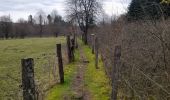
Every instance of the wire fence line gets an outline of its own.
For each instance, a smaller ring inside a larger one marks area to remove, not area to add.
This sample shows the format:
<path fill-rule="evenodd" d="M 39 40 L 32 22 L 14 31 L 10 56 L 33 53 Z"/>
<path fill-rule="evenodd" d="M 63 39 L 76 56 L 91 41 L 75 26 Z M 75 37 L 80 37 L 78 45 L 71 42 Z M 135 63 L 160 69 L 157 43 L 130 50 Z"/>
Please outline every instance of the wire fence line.
<path fill-rule="evenodd" d="M 169 95 L 170 95 L 170 92 L 169 94 L 168 90 L 165 89 L 162 85 L 158 83 L 154 80 L 152 78 L 151 79 L 149 75 L 145 74 L 146 73 L 142 71 L 138 68 L 133 65 L 132 69 L 133 68 L 137 70 L 135 71 L 137 71 L 147 79 L 153 83 L 158 87 L 163 90 L 163 91 Z M 130 65 L 129 63 L 128 65 Z M 126 62 L 126 64 L 127 64 L 127 63 Z"/>
<path fill-rule="evenodd" d="M 49 88 L 55 84 L 59 82 L 58 67 L 57 63 L 58 64 L 56 56 L 56 48 L 54 48 L 54 51 L 50 52 L 47 51 L 41 54 L 34 56 L 33 57 L 34 61 L 35 59 L 34 66 L 35 74 L 36 92 L 39 93 L 40 96 L 43 96 L 40 98 L 44 98 Z M 17 64 L 15 64 L 13 65 L 17 65 L 17 68 L 12 72 L 14 73 L 9 73 L 0 75 L 1 82 L 0 89 L 0 99 L 5 100 L 9 99 L 16 100 L 22 100 L 23 98 L 23 92 L 21 78 L 21 68 L 20 61 L 17 62 Z M 62 46 L 63 60 L 64 64 L 68 63 L 67 62 L 67 52 L 66 46 L 65 42 Z M 7 70 L 12 70 L 10 69 L 9 69 Z M 12 64 L 14 63 L 10 63 Z"/>
<path fill-rule="evenodd" d="M 122 65 L 118 73 L 120 74 L 119 85 L 119 87 L 120 91 L 124 91 L 120 94 L 123 94 L 125 98 L 126 97 L 138 97 L 138 99 L 137 100 L 150 99 L 154 99 L 165 100 L 170 98 L 169 81 L 169 72 L 164 67 L 165 63 L 167 63 L 167 67 L 169 62 L 164 62 L 165 56 L 164 58 L 165 53 L 168 54 L 168 51 L 164 52 L 162 50 L 162 46 L 159 40 L 158 42 L 156 37 L 155 39 L 155 35 L 151 36 L 150 34 L 148 38 L 148 32 L 144 33 L 143 34 L 144 31 L 148 31 L 150 29 L 143 31 L 142 29 L 145 24 L 141 25 L 141 29 L 136 30 L 140 32 L 142 30 L 142 33 L 135 34 L 134 30 L 130 27 L 134 27 L 133 22 L 131 26 L 130 26 L 131 25 L 125 26 L 125 32 L 126 33 L 116 33 L 118 32 L 116 28 L 118 27 L 116 26 L 115 25 L 114 29 L 111 27 L 99 26 L 103 28 L 96 30 L 92 30 L 92 31 L 99 39 L 99 47 L 100 53 L 102 56 L 102 60 L 103 60 L 107 75 L 111 78 L 112 76 L 112 69 L 114 66 L 114 50 L 116 45 L 119 44 L 122 46 L 122 51 L 121 61 Z M 92 44 L 90 39 L 91 39 L 89 34 L 89 41 L 88 41 L 90 45 Z M 132 32 L 130 34 L 128 29 L 127 31 L 126 28 L 130 28 L 130 32 Z M 168 59 L 169 55 L 166 55 L 166 59 Z M 133 91 L 133 93 L 128 90 L 126 89 L 129 89 Z M 153 33 L 156 34 L 160 34 L 157 32 Z M 131 100 L 135 99 L 136 98 L 131 99 Z M 124 38 L 121 37 L 124 36 Z M 148 28 L 150 27 L 149 25 Z"/>

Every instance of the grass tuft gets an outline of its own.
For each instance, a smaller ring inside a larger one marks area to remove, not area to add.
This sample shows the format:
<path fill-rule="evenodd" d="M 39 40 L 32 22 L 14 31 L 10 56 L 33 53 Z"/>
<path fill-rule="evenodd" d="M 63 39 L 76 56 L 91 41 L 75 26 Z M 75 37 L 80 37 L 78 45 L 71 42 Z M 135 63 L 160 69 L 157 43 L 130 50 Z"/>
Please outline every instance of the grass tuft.
<path fill-rule="evenodd" d="M 54 88 L 50 90 L 46 98 L 46 100 L 57 100 L 55 99 L 59 100 L 63 100 L 64 96 L 68 94 L 71 94 L 71 85 L 73 78 L 73 77 L 76 73 L 76 61 L 77 63 L 80 59 L 80 55 L 78 51 L 76 49 L 75 54 L 75 62 L 67 65 L 64 67 L 64 71 L 65 83 L 63 84 L 57 84 Z"/>
<path fill-rule="evenodd" d="M 88 46 L 84 46 L 83 48 L 86 56 L 87 58 L 90 62 L 87 67 L 87 70 L 85 76 L 85 82 L 86 86 L 89 91 L 91 95 L 92 100 L 109 100 L 110 98 L 111 89 L 111 85 L 109 83 L 109 79 L 105 73 L 104 67 L 101 58 L 99 60 L 99 69 L 96 69 L 95 66 L 95 54 L 94 56 L 91 52 L 91 50 Z"/>

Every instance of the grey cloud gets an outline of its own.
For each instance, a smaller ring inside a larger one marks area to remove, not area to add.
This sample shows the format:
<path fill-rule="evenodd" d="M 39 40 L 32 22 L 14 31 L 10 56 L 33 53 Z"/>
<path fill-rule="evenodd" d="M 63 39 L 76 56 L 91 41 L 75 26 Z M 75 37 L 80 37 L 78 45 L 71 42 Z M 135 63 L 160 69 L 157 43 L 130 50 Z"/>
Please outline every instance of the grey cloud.
<path fill-rule="evenodd" d="M 27 10 L 32 9 L 38 9 L 36 8 L 43 9 L 44 7 L 53 6 L 55 4 L 60 4 L 65 0 L 1 0 L 0 3 L 0 11 L 5 11 L 16 10 L 29 9 Z"/>
<path fill-rule="evenodd" d="M 59 5 L 63 5 L 63 4 L 65 0 L 0 0 L 0 11 L 12 11 L 10 10 L 17 11 L 23 11 L 24 9 L 24 12 L 27 8 L 27 10 L 31 10 L 44 9 L 44 8 L 48 9 L 49 6 L 56 6 L 56 4 Z M 122 3 L 126 5 L 127 3 L 128 5 L 131 0 L 105 0 L 102 2 L 106 2 L 115 3 L 113 4 L 118 3 Z"/>
<path fill-rule="evenodd" d="M 121 2 L 129 4 L 131 1 L 132 0 L 104 0 L 104 2 L 112 2 L 119 3 L 123 3 Z"/>
<path fill-rule="evenodd" d="M 38 10 L 43 9 L 41 10 L 45 10 L 46 13 L 51 13 L 49 12 L 53 9 L 57 9 L 59 13 L 60 14 L 64 15 L 65 13 L 64 9 L 65 5 L 64 4 L 65 0 L 0 0 L 0 15 L 1 13 L 0 17 L 3 14 L 9 14 L 9 12 L 12 16 L 12 17 L 14 16 L 19 18 L 25 16 L 24 18 L 26 18 L 27 15 L 25 14 L 28 13 L 35 14 Z M 112 3 L 116 5 L 121 5 L 122 3 L 127 6 L 130 2 L 132 0 L 103 0 L 104 4 L 108 4 Z M 107 12 L 112 12 L 108 10 Z M 16 15 L 15 13 L 17 13 L 17 17 Z M 108 5 L 103 5 L 106 6 Z M 110 6 L 109 4 L 108 6 Z M 12 11 L 12 15 L 11 13 Z M 20 16 L 21 15 L 23 16 Z"/>

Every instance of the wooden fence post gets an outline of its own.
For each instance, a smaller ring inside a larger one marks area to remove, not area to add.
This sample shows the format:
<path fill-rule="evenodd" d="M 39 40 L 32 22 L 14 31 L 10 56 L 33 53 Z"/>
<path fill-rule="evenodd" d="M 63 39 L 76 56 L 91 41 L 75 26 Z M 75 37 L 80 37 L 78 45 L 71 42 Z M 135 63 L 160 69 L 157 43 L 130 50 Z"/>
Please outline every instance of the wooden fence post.
<path fill-rule="evenodd" d="M 71 49 L 70 47 L 71 53 L 71 60 L 73 63 L 74 59 L 74 55 L 75 47 L 75 43 L 74 39 L 71 39 Z"/>
<path fill-rule="evenodd" d="M 34 74 L 34 60 L 31 58 L 27 59 L 23 59 L 21 60 L 22 70 L 22 80 L 23 94 L 23 100 L 36 100 L 35 89 Z"/>
<path fill-rule="evenodd" d="M 95 42 L 95 35 L 93 34 L 91 34 L 91 38 L 92 46 L 92 54 L 94 54 Z"/>
<path fill-rule="evenodd" d="M 112 69 L 112 91 L 111 100 L 117 100 L 118 85 L 119 75 L 119 71 L 121 70 L 119 70 L 121 66 L 121 46 L 119 45 L 115 47 L 114 56 L 114 65 Z"/>
<path fill-rule="evenodd" d="M 99 38 L 95 37 L 95 65 L 96 69 L 100 68 L 98 66 L 98 50 L 99 48 L 98 39 Z"/>
<path fill-rule="evenodd" d="M 70 36 L 67 36 L 67 48 L 68 58 L 69 64 L 71 61 L 71 47 L 70 40 Z"/>
<path fill-rule="evenodd" d="M 77 37 L 76 33 L 74 33 L 74 37 L 75 45 L 74 47 L 77 49 L 78 48 Z"/>
<path fill-rule="evenodd" d="M 63 84 L 64 82 L 64 73 L 63 66 L 62 55 L 61 48 L 61 44 L 57 44 L 57 51 L 58 63 L 59 71 L 60 83 Z"/>

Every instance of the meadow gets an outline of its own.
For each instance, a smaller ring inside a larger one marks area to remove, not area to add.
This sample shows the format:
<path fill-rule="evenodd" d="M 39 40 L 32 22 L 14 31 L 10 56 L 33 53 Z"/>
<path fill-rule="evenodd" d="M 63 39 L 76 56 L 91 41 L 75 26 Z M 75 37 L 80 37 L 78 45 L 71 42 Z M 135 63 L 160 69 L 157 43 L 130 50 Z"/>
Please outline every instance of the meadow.
<path fill-rule="evenodd" d="M 49 86 L 51 84 L 58 81 L 58 75 L 53 71 L 57 71 L 57 67 L 55 66 L 57 65 L 56 58 L 56 44 L 58 43 L 62 43 L 60 44 L 65 45 L 65 39 L 64 37 L 60 37 L 58 38 L 29 38 L 25 39 L 5 40 L 0 40 L 0 89 L 0 100 L 14 99 L 18 100 L 22 98 L 22 94 L 21 81 L 21 59 L 26 58 L 32 58 L 34 59 L 35 77 L 36 84 L 38 88 L 36 89 L 41 93 L 43 93 Z M 65 60 L 65 51 L 61 51 L 63 52 L 63 57 Z M 67 49 L 62 49 L 62 50 L 66 50 Z M 61 47 L 65 48 L 65 46 Z M 56 70 L 52 70 L 55 68 Z"/>
<path fill-rule="evenodd" d="M 74 91 L 72 90 L 73 86 L 73 82 L 77 79 L 74 78 L 78 72 L 78 68 L 77 66 L 82 63 L 80 52 L 81 50 L 79 49 L 82 49 L 84 54 L 90 62 L 86 67 L 84 71 L 85 71 L 84 82 L 85 82 L 84 87 L 85 88 L 89 91 L 90 97 L 92 100 L 96 100 L 102 97 L 103 100 L 109 99 L 109 97 L 111 89 L 108 78 L 105 74 L 104 67 L 102 62 L 100 58 L 99 63 L 100 70 L 96 70 L 94 66 L 95 60 L 95 58 L 93 54 L 91 54 L 91 50 L 88 46 L 84 46 L 82 42 L 80 40 L 79 43 L 79 47 L 80 48 L 75 51 L 75 62 L 71 63 L 68 63 L 67 59 L 66 38 L 64 37 L 61 37 L 57 38 L 28 38 L 24 39 L 4 40 L 0 40 L 0 96 L 0 100 L 22 100 L 23 91 L 22 90 L 22 81 L 21 77 L 22 73 L 21 66 L 21 59 L 28 58 L 33 58 L 34 60 L 35 82 L 36 87 L 36 91 L 39 95 L 39 99 L 54 100 L 58 99 L 61 100 L 66 97 L 74 97 Z M 64 65 L 65 84 L 58 84 L 59 82 L 58 67 L 56 53 L 56 44 L 58 44 L 59 43 L 63 44 L 62 45 L 62 53 Z"/>

